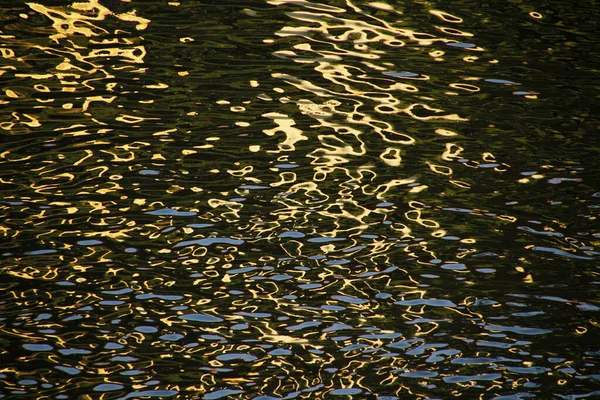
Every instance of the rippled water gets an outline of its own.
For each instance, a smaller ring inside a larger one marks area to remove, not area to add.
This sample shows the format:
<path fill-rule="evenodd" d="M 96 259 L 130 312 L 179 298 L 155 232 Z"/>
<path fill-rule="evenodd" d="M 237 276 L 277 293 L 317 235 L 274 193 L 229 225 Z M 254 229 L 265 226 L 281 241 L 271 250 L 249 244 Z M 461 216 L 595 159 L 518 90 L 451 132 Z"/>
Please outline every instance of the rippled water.
<path fill-rule="evenodd" d="M 253 0 L 157 2 L 136 1 L 25 2 L 0 0 L 1 97 L 0 102 L 0 272 L 0 398 L 202 398 L 206 399 L 351 398 L 578 399 L 600 397 L 599 287 L 600 281 L 599 177 L 598 26 L 600 9 L 593 1 L 497 2 Z"/>

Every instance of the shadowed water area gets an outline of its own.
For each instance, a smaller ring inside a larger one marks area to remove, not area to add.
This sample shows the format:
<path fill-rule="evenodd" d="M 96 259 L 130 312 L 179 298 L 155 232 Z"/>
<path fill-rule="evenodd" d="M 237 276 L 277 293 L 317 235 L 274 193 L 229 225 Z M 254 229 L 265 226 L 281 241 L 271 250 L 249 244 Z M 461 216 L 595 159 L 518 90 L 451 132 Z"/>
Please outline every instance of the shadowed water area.
<path fill-rule="evenodd" d="M 71 399 L 189 398 L 212 399 L 579 399 L 600 397 L 600 153 L 598 84 L 600 8 L 595 1 L 408 1 L 322 0 L 108 1 L 0 1 L 0 397 Z"/>

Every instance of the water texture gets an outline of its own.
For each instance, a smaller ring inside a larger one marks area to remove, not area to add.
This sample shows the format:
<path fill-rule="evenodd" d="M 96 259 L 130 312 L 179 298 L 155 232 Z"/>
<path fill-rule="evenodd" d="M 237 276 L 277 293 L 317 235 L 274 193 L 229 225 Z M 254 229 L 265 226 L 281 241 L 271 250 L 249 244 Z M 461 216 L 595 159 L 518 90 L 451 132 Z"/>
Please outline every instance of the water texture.
<path fill-rule="evenodd" d="M 130 1 L 106 0 L 25 2 L 0 0 L 0 398 L 71 399 L 191 398 L 210 399 L 579 399 L 600 397 L 600 195 L 598 69 L 600 7 L 593 1 L 410 1 L 316 0 Z"/>

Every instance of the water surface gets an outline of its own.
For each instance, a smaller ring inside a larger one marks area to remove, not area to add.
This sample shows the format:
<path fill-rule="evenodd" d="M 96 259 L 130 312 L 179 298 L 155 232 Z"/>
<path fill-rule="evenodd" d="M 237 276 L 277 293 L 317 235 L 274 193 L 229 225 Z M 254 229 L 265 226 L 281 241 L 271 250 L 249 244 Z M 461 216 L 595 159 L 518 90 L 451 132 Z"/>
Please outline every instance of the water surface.
<path fill-rule="evenodd" d="M 355 398 L 575 399 L 599 397 L 599 188 L 597 95 L 599 10 L 594 2 L 478 2 L 308 1 L 300 0 L 147 2 L 143 1 L 19 2 L 0 1 L 1 98 L 0 141 L 0 291 L 0 396 L 11 398 L 202 398 L 206 399 Z"/>

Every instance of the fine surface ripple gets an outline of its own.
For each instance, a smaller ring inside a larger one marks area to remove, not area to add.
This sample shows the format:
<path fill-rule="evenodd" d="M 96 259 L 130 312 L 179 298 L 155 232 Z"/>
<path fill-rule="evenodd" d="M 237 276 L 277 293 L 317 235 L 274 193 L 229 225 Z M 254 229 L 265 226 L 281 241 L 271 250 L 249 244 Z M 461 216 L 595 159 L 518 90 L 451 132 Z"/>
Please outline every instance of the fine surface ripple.
<path fill-rule="evenodd" d="M 0 398 L 161 398 L 244 399 L 343 398 L 392 400 L 409 398 L 574 399 L 599 397 L 600 252 L 598 163 L 597 72 L 600 9 L 592 2 L 434 2 L 268 0 L 260 1 L 131 1 L 29 2 L 0 0 L 0 106 L 0 361 Z"/>

